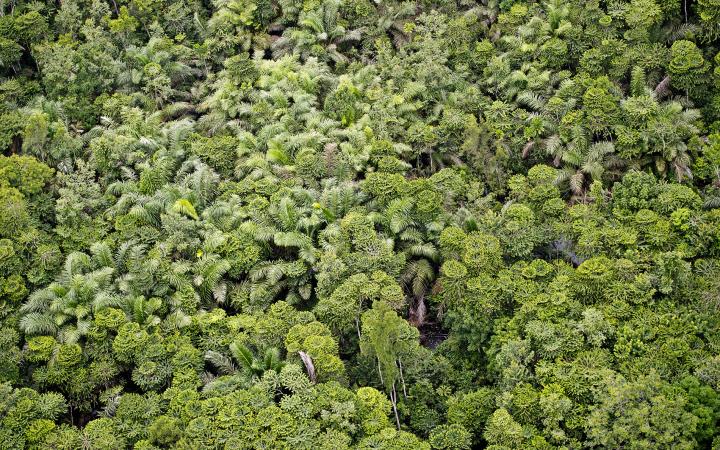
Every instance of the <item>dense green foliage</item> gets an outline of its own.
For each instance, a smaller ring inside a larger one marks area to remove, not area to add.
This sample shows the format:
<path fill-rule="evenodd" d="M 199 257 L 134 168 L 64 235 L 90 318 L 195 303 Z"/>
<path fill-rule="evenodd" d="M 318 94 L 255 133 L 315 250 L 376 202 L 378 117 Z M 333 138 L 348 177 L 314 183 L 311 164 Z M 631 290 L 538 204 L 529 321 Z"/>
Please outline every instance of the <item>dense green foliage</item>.
<path fill-rule="evenodd" d="M 379 1 L 365 0 L 64 0 L 60 2 L 8 0 L 0 8 L 0 449 L 454 449 L 720 449 L 720 2 L 716 0 Z"/>

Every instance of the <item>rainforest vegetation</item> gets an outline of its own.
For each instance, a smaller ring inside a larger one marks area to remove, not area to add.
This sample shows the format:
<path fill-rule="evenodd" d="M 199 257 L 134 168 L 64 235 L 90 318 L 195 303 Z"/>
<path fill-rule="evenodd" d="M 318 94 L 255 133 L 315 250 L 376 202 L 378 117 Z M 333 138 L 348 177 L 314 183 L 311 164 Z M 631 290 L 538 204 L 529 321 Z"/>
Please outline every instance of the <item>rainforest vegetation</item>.
<path fill-rule="evenodd" d="M 2 0 L 0 8 L 0 449 L 158 449 L 427 450 L 720 449 L 720 0 L 181 0 Z"/>

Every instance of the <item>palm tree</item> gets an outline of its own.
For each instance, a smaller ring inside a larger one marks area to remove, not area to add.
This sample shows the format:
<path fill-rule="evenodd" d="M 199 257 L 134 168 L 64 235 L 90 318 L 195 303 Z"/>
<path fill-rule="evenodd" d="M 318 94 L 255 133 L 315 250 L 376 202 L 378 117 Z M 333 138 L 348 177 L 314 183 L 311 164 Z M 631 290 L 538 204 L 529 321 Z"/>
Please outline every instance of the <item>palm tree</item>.
<path fill-rule="evenodd" d="M 280 351 L 276 348 L 267 348 L 261 357 L 256 357 L 247 346 L 237 341 L 230 344 L 229 349 L 231 358 L 222 353 L 212 350 L 206 352 L 205 359 L 217 368 L 219 373 L 226 375 L 233 375 L 239 373 L 238 364 L 239 364 L 243 374 L 252 380 L 257 380 L 267 371 L 279 372 L 285 364 L 280 357 Z"/>
<path fill-rule="evenodd" d="M 633 163 L 641 166 L 651 164 L 664 177 L 672 170 L 679 181 L 686 177 L 692 178 L 687 142 L 690 138 L 698 133 L 697 123 L 700 117 L 700 113 L 697 109 L 685 108 L 680 101 L 672 100 L 661 103 L 657 101 L 657 94 L 647 88 L 645 93 L 638 96 L 631 97 L 623 102 L 623 109 L 625 117 L 624 123 L 616 127 L 618 133 L 629 130 L 634 139 L 631 145 L 625 145 L 621 152 L 628 153 L 628 159 L 634 159 Z"/>
<path fill-rule="evenodd" d="M 339 48 L 342 44 L 359 41 L 362 34 L 362 29 L 348 30 L 337 23 L 339 3 L 337 0 L 325 0 L 319 8 L 308 12 L 301 13 L 297 26 L 285 30 L 282 37 L 273 42 L 272 48 L 275 55 L 280 56 L 291 53 L 299 54 L 302 59 L 306 59 L 312 55 L 327 58 L 336 63 L 348 63 L 348 58 L 340 52 Z"/>
<path fill-rule="evenodd" d="M 394 45 L 398 48 L 408 42 L 408 37 L 404 29 L 404 24 L 417 14 L 417 4 L 413 2 L 392 3 L 386 2 L 381 2 L 378 6 L 376 29 L 390 37 Z"/>
<path fill-rule="evenodd" d="M 195 61 L 189 56 L 194 54 L 189 48 L 171 42 L 166 38 L 152 37 L 144 47 L 130 46 L 126 51 L 129 66 L 120 74 L 119 84 L 132 93 L 134 87 L 142 86 L 144 90 L 154 98 L 157 106 L 161 106 L 173 97 L 187 100 L 187 95 L 181 90 L 177 89 L 184 81 L 193 79 L 202 75 L 202 71 L 191 66 Z M 183 54 L 187 59 L 177 57 Z"/>
<path fill-rule="evenodd" d="M 105 290 L 110 288 L 116 268 L 103 265 L 106 261 L 103 256 L 93 258 L 85 253 L 73 252 L 66 259 L 65 266 L 58 279 L 47 287 L 33 293 L 28 300 L 20 309 L 21 314 L 20 327 L 27 335 L 55 335 L 60 342 L 70 344 L 78 342 L 90 330 L 93 299 Z"/>
<path fill-rule="evenodd" d="M 216 301 L 219 303 L 224 303 L 227 293 L 228 287 L 223 278 L 225 274 L 230 268 L 230 263 L 216 254 L 203 254 L 196 262 L 194 269 L 193 283 L 198 289 L 202 299 L 207 302 Z"/>
<path fill-rule="evenodd" d="M 670 162 L 679 183 L 685 176 L 692 178 L 690 167 L 691 160 L 688 152 L 687 139 L 700 131 L 695 124 L 701 117 L 700 111 L 693 109 L 684 109 L 680 103 L 675 101 L 661 103 L 656 118 L 648 123 L 648 131 L 652 148 L 659 150 L 660 154 L 655 158 L 656 166 L 663 175 L 667 171 L 664 162 Z"/>
<path fill-rule="evenodd" d="M 622 164 L 622 160 L 614 154 L 614 145 L 610 142 L 605 141 L 594 143 L 588 146 L 580 145 L 570 145 L 562 154 L 561 159 L 564 164 L 558 175 L 557 183 L 568 182 L 571 191 L 575 198 L 583 198 L 591 182 L 595 180 L 602 180 L 603 176 L 608 168 L 619 168 Z"/>
<path fill-rule="evenodd" d="M 409 322 L 416 327 L 422 326 L 425 322 L 427 311 L 427 306 L 425 302 L 425 298 L 430 288 L 433 284 L 437 277 L 436 261 L 434 261 L 423 258 L 414 260 L 408 263 L 401 277 L 401 279 L 407 291 L 411 292 L 414 300 L 410 305 L 409 318 Z"/>
<path fill-rule="evenodd" d="M 128 320 L 139 324 L 146 329 L 156 327 L 160 325 L 162 321 L 162 317 L 158 314 L 163 307 L 163 303 L 161 299 L 157 297 L 147 299 L 143 296 L 131 296 L 114 294 L 108 292 L 103 292 L 96 297 L 93 303 L 93 310 L 98 311 L 108 307 L 118 308 L 124 311 Z"/>

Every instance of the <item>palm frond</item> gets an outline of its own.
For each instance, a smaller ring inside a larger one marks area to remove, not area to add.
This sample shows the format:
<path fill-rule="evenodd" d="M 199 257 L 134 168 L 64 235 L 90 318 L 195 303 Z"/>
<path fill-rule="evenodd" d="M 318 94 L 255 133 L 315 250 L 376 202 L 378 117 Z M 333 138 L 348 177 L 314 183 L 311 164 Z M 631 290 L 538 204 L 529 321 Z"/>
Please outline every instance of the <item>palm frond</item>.
<path fill-rule="evenodd" d="M 713 209 L 720 208 L 720 195 L 715 195 L 717 196 L 713 196 L 706 198 L 703 204 L 703 208 L 706 209 Z"/>
<path fill-rule="evenodd" d="M 37 335 L 41 334 L 48 335 L 54 335 L 57 330 L 57 326 L 51 316 L 37 312 L 31 312 L 21 317 L 19 324 L 20 329 L 25 333 L 29 335 Z"/>
<path fill-rule="evenodd" d="M 408 249 L 408 253 L 414 256 L 427 258 L 433 261 L 437 261 L 439 256 L 439 252 L 433 243 L 428 242 L 428 243 L 417 244 L 413 245 Z"/>
<path fill-rule="evenodd" d="M 209 362 L 217 369 L 220 374 L 229 375 L 233 374 L 237 372 L 237 368 L 233 362 L 230 358 L 217 351 L 210 350 L 205 353 L 205 360 Z"/>
<path fill-rule="evenodd" d="M 232 355 L 235 360 L 239 363 L 247 370 L 252 370 L 254 359 L 252 352 L 248 349 L 245 345 L 238 342 L 232 342 L 229 347 Z"/>

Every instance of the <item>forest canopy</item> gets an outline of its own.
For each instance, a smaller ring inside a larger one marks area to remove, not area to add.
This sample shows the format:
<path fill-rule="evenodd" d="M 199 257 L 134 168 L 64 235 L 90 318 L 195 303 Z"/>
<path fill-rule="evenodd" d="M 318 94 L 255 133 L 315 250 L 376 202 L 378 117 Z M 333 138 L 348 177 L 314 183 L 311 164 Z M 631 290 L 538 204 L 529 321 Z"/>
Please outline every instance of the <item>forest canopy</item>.
<path fill-rule="evenodd" d="M 414 0 L 7 0 L 0 5 L 0 449 L 178 449 L 439 450 L 720 449 L 720 0 Z"/>

